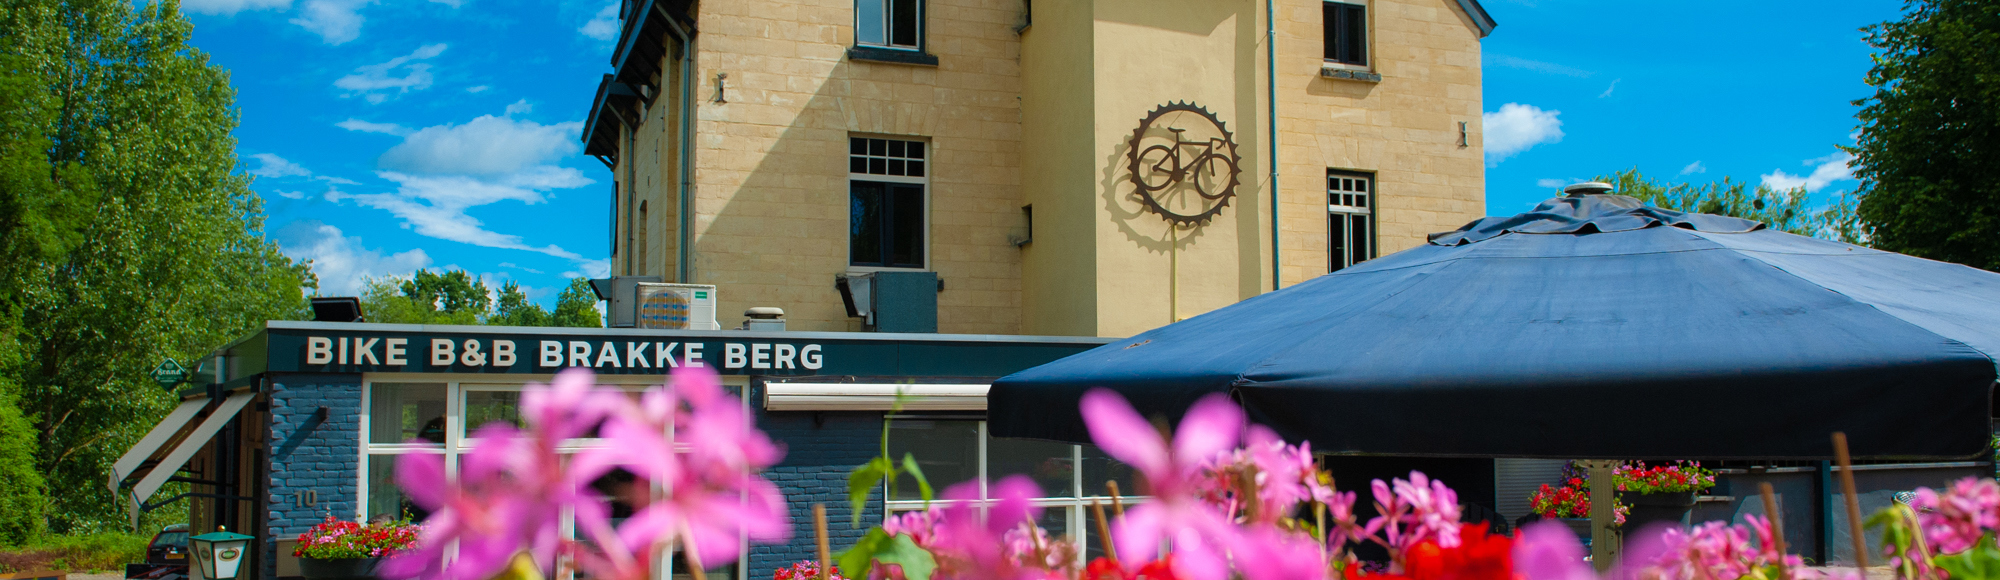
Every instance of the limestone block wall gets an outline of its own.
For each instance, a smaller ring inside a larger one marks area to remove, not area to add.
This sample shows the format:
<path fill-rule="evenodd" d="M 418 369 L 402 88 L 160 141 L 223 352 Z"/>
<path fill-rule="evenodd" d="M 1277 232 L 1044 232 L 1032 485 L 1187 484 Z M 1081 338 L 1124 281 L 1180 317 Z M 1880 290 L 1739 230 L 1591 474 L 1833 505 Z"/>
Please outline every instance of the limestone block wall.
<path fill-rule="evenodd" d="M 1447 231 L 1485 215 L 1481 120 L 1482 104 L 1480 42 L 1477 29 L 1454 0 L 1368 0 L 1371 65 L 1380 82 L 1322 77 L 1323 49 L 1321 0 L 1278 0 L 1278 74 L 1283 280 L 1287 286 L 1327 273 L 1326 170 L 1330 168 L 1372 172 L 1377 180 L 1376 218 L 1379 256 L 1423 244 L 1427 233 Z M 1459 122 L 1466 123 L 1466 146 L 1460 147 Z M 1255 170 L 1268 174 L 1268 165 Z"/>
<path fill-rule="evenodd" d="M 929 140 L 929 263 L 946 284 L 939 298 L 939 332 L 1013 334 L 1020 332 L 1021 254 L 1008 237 L 1027 233 L 1019 182 L 1021 140 L 1019 38 L 1015 29 L 1025 18 L 1022 0 L 933 0 L 928 3 L 926 51 L 938 58 L 935 66 L 853 61 L 846 56 L 854 41 L 852 0 L 738 0 L 701 3 L 696 120 L 693 282 L 720 286 L 719 319 L 729 327 L 747 306 L 782 306 L 793 330 L 859 330 L 859 320 L 847 318 L 834 284 L 835 275 L 848 271 L 849 200 L 847 154 L 850 135 Z"/>
<path fill-rule="evenodd" d="M 272 444 L 267 502 L 267 528 L 263 532 L 263 578 L 275 578 L 277 540 L 295 538 L 330 515 L 340 519 L 352 519 L 358 510 L 361 381 L 359 375 L 293 375 L 273 379 L 269 396 L 271 417 L 269 439 Z M 311 506 L 298 506 L 298 492 L 315 491 L 318 500 Z M 316 417 L 319 407 L 329 409 L 324 421 Z"/>

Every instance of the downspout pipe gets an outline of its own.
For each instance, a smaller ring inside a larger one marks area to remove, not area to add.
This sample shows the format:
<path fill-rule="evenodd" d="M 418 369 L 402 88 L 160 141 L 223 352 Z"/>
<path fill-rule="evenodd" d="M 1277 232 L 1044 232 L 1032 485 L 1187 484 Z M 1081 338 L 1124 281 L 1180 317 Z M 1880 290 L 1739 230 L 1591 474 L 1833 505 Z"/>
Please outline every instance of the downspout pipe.
<path fill-rule="evenodd" d="M 691 255 L 692 193 L 692 147 L 694 143 L 693 132 L 694 70 L 695 40 L 690 32 L 682 28 L 676 19 L 663 13 L 670 30 L 681 42 L 680 73 L 680 143 L 677 150 L 680 178 L 678 194 L 678 207 L 676 277 L 676 283 L 692 283 Z"/>
<path fill-rule="evenodd" d="M 1278 130 L 1279 126 L 1276 69 L 1274 0 L 1266 0 L 1267 56 L 1267 85 L 1269 114 L 1268 119 L 1268 151 L 1266 155 L 1269 160 L 1270 221 L 1271 253 L 1274 291 L 1282 288 L 1279 205 L 1279 183 L 1280 171 Z"/>
<path fill-rule="evenodd" d="M 621 116 L 621 123 L 624 127 L 625 141 L 624 154 L 621 161 L 625 166 L 624 193 L 625 207 L 623 225 L 625 229 L 624 248 L 625 275 L 629 276 L 638 274 L 634 270 L 635 256 L 634 239 L 637 231 L 634 225 L 636 210 L 636 135 L 639 125 L 626 120 Z"/>

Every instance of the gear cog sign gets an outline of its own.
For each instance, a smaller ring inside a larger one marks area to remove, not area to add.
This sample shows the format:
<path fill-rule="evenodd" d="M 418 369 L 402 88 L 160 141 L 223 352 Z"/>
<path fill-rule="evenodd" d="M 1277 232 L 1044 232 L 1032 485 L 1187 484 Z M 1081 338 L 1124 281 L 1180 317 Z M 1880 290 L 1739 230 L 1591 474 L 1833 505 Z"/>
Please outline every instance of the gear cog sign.
<path fill-rule="evenodd" d="M 1176 101 L 1156 108 L 1143 119 L 1130 140 L 1127 156 L 1130 179 L 1145 209 L 1158 214 L 1176 226 L 1191 226 L 1204 224 L 1229 205 L 1239 181 L 1240 159 L 1233 136 L 1216 116 L 1202 106 Z"/>

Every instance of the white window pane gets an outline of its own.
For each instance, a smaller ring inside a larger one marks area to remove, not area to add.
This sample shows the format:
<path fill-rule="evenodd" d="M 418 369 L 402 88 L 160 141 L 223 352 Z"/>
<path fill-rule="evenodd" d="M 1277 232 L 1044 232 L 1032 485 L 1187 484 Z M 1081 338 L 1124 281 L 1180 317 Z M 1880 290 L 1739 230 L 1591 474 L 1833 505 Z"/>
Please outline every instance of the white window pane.
<path fill-rule="evenodd" d="M 1075 471 L 1072 446 L 1068 444 L 1026 439 L 994 438 L 988 441 L 989 479 L 995 482 L 1013 475 L 1027 475 L 1043 490 L 1039 497 L 1074 497 L 1073 490 Z"/>
<path fill-rule="evenodd" d="M 393 444 L 411 442 L 444 443 L 445 436 L 446 387 L 445 383 L 372 383 L 370 393 L 370 443 Z"/>

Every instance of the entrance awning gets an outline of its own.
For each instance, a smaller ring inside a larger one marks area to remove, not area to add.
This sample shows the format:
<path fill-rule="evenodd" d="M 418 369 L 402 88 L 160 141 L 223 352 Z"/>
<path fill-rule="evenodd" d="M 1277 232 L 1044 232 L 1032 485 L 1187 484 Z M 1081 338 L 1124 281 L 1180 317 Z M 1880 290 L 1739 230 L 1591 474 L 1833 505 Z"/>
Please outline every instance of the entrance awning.
<path fill-rule="evenodd" d="M 137 470 L 162 447 L 182 433 L 198 412 L 210 402 L 206 397 L 183 401 L 117 461 L 112 468 L 107 483 L 108 489 L 115 494 L 123 481 Z"/>
<path fill-rule="evenodd" d="M 163 458 L 159 460 L 131 490 L 130 514 L 136 526 L 138 516 L 144 511 L 145 502 L 166 483 L 226 424 L 258 394 L 253 391 L 233 393 L 218 405 L 197 427 L 190 432 Z M 149 440 L 178 418 L 192 403 L 197 410 L 207 403 L 207 398 L 185 402 L 147 436 Z M 121 480 L 120 474 L 114 470 L 112 482 L 113 491 Z M 131 457 L 139 449 L 135 447 L 126 457 Z M 188 418 L 179 418 L 180 424 L 185 424 Z M 119 464 L 123 465 L 126 459 L 121 459 Z M 194 413 L 190 412 L 186 415 L 191 418 Z"/>

